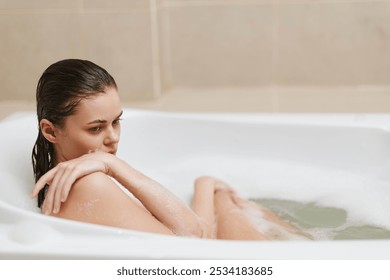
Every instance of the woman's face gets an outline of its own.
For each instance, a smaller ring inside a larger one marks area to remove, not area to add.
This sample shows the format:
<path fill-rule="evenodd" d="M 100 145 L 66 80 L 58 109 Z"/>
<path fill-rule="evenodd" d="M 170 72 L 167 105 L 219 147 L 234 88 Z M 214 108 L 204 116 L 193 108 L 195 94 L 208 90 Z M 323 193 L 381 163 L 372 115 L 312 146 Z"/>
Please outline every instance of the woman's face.
<path fill-rule="evenodd" d="M 115 154 L 117 150 L 120 137 L 120 118 L 122 114 L 122 108 L 120 102 L 119 96 L 115 88 L 107 88 L 105 92 L 89 98 L 84 99 L 78 104 L 76 113 L 66 118 L 64 126 L 58 130 L 57 140 L 55 144 L 55 150 L 57 159 L 57 163 L 78 157 L 90 152 L 98 150 L 110 153 Z"/>

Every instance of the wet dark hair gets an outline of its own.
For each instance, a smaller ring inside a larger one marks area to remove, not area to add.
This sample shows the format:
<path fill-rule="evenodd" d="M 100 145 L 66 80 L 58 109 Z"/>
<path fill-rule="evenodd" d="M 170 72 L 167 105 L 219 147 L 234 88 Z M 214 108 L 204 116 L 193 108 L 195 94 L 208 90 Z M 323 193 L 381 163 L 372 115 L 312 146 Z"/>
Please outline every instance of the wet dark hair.
<path fill-rule="evenodd" d="M 113 88 L 118 89 L 116 83 L 112 76 L 103 68 L 87 60 L 73 59 L 65 59 L 57 62 L 49 66 L 44 72 L 40 78 L 37 86 L 36 93 L 37 116 L 39 124 L 42 119 L 47 119 L 56 126 L 62 127 L 67 117 L 74 114 L 80 101 L 84 99 L 92 97 L 105 92 L 106 88 Z M 32 151 L 32 160 L 35 182 L 39 180 L 41 176 L 53 168 L 56 160 L 54 148 L 53 144 L 46 139 L 39 128 L 38 136 Z M 48 186 L 47 185 L 38 193 L 38 208 L 43 204 Z"/>

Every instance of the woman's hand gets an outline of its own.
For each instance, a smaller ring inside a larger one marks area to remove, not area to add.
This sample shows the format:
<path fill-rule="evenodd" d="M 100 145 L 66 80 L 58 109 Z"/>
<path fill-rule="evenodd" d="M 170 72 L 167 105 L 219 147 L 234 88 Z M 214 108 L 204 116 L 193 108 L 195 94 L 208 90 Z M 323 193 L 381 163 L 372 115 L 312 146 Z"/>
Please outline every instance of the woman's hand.
<path fill-rule="evenodd" d="M 44 188 L 46 184 L 49 185 L 42 208 L 42 212 L 48 215 L 52 212 L 56 214 L 60 211 L 61 203 L 66 201 L 71 188 L 75 181 L 82 177 L 95 172 L 102 172 L 109 175 L 111 174 L 109 161 L 110 162 L 115 156 L 111 154 L 98 151 L 96 152 L 90 153 L 68 161 L 59 163 L 58 165 L 50 170 L 39 179 L 32 192 L 32 197 L 36 197 L 40 190 Z"/>
<path fill-rule="evenodd" d="M 219 180 L 216 179 L 214 186 L 214 188 L 215 192 L 222 191 L 228 192 L 229 193 L 233 195 L 236 193 L 234 189 L 229 185 L 223 181 Z"/>

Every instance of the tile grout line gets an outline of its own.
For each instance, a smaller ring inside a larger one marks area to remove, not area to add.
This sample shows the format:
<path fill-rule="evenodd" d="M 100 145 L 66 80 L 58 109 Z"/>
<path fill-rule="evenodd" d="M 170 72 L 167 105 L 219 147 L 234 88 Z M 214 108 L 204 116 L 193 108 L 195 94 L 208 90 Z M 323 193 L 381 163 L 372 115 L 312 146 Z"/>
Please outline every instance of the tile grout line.
<path fill-rule="evenodd" d="M 150 10 L 151 32 L 151 43 L 152 61 L 152 65 L 153 87 L 153 98 L 155 99 L 161 97 L 161 81 L 160 58 L 159 43 L 158 32 L 157 7 L 156 0 L 150 0 Z"/>
<path fill-rule="evenodd" d="M 278 71 L 279 59 L 279 16 L 280 0 L 273 0 L 273 5 L 272 3 L 273 8 L 272 10 L 273 14 L 272 25 L 272 43 L 271 50 L 272 54 L 271 69 L 271 78 L 273 86 L 271 91 L 272 105 L 272 110 L 277 113 L 279 110 L 279 104 L 278 91 L 274 88 L 278 81 L 277 75 Z"/>

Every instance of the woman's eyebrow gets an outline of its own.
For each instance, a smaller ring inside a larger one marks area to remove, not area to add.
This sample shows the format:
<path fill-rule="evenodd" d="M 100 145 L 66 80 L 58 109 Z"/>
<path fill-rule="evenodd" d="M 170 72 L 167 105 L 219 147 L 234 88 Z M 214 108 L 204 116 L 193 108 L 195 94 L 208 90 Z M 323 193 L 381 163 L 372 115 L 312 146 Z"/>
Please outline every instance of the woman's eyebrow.
<path fill-rule="evenodd" d="M 92 121 L 86 124 L 90 125 L 89 124 L 101 123 L 105 123 L 108 121 L 103 119 L 102 119 L 99 119 Z M 120 113 L 115 119 L 119 119 L 122 115 L 123 113 L 123 109 Z"/>
<path fill-rule="evenodd" d="M 86 124 L 90 125 L 88 124 L 102 123 L 106 123 L 107 121 L 102 119 L 99 119 L 92 121 Z"/>

